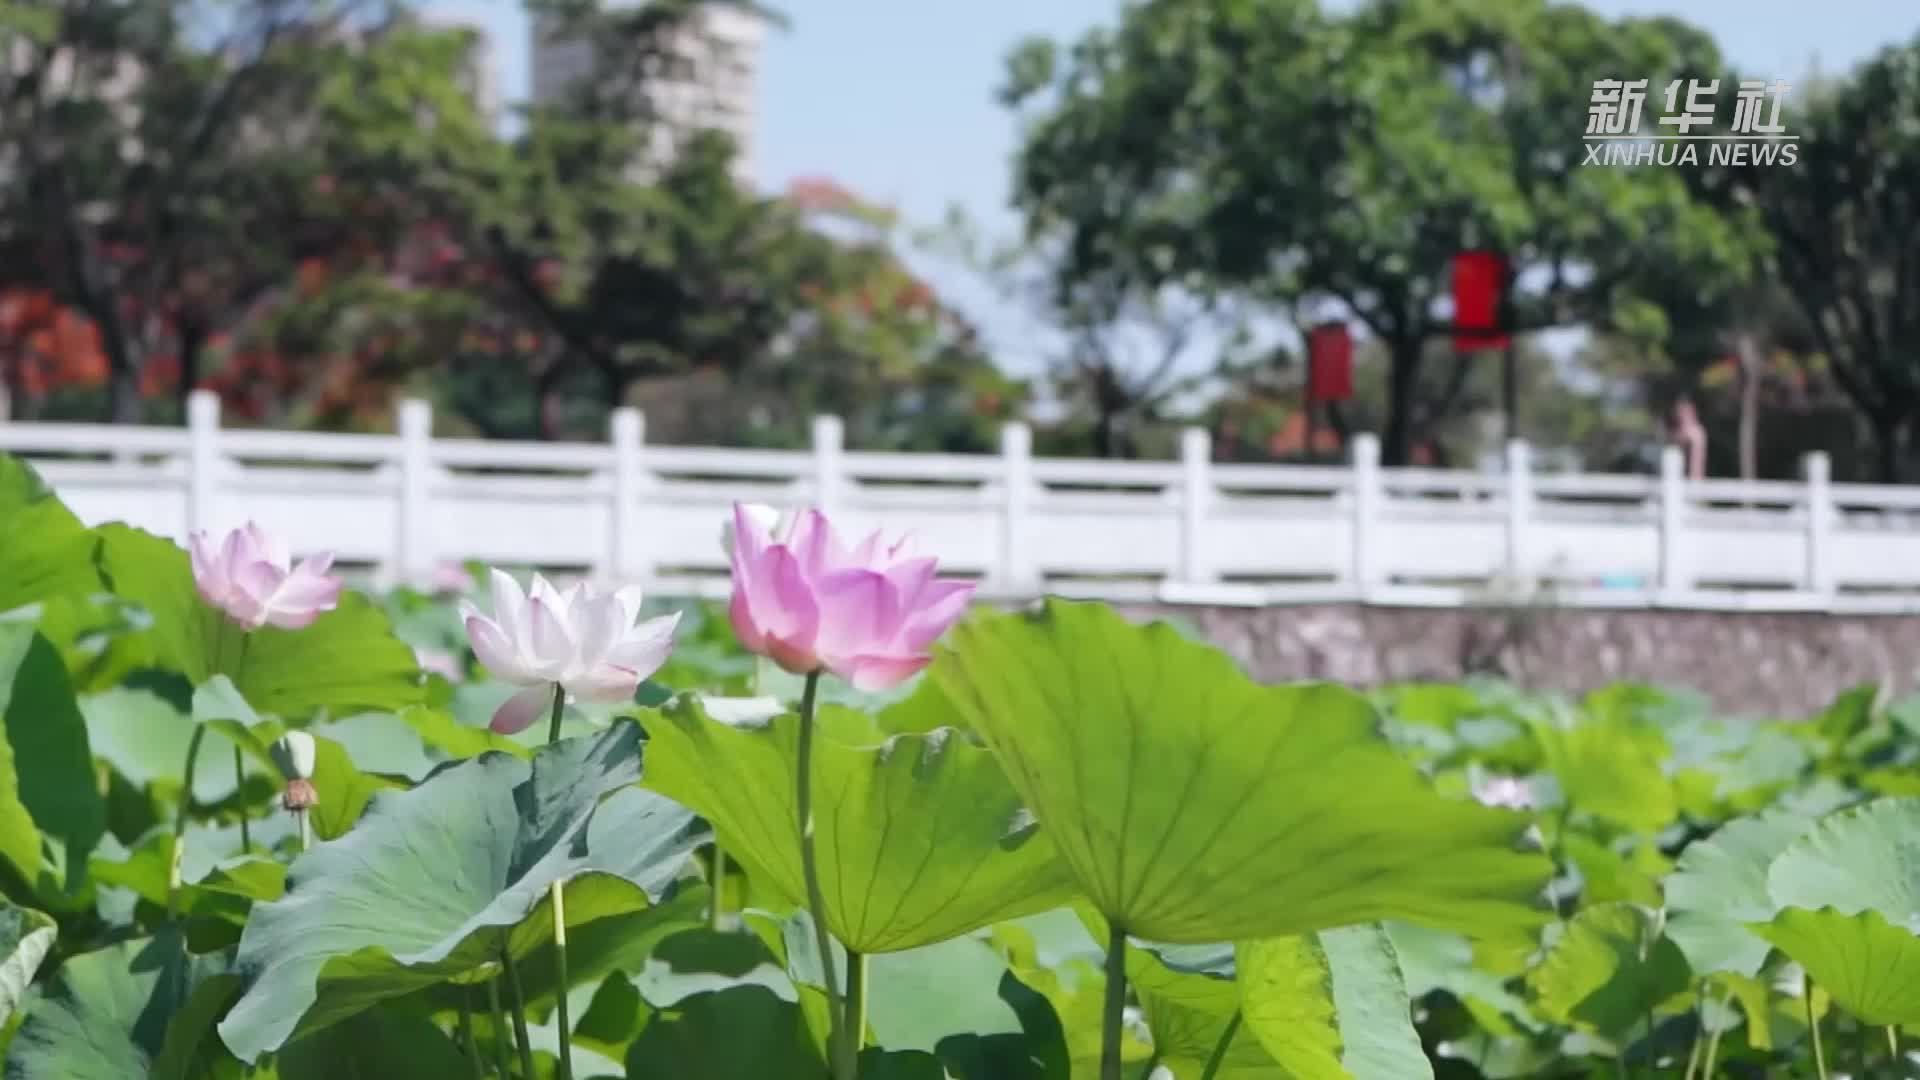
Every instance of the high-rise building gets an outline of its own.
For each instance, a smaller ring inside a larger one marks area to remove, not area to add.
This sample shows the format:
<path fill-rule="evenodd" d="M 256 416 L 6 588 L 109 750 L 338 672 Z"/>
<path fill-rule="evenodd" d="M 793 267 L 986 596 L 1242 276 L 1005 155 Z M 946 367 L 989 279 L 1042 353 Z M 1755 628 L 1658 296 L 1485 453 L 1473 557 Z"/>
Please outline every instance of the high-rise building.
<path fill-rule="evenodd" d="M 658 119 L 652 134 L 651 163 L 670 160 L 684 139 L 697 131 L 716 130 L 728 134 L 736 144 L 735 175 L 744 184 L 752 183 L 759 51 L 767 29 L 763 18 L 727 4 L 709 4 L 699 8 L 672 46 L 683 62 L 673 74 L 656 76 L 645 88 Z M 530 91 L 534 105 L 558 101 L 583 79 L 593 77 L 595 42 L 564 33 L 536 18 L 530 52 Z M 632 7 L 638 0 L 609 0 L 607 7 Z"/>

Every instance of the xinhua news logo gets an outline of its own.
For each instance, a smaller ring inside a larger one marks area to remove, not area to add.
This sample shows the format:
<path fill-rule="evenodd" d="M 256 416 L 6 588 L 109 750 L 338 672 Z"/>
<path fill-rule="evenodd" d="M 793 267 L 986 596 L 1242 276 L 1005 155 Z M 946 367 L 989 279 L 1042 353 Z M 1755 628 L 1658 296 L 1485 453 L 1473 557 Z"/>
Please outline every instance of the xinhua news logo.
<path fill-rule="evenodd" d="M 1650 80 L 1601 79 L 1594 82 L 1586 129 L 1584 165 L 1634 166 L 1651 165 L 1796 165 L 1798 158 L 1797 135 L 1787 133 L 1780 119 L 1781 107 L 1792 86 L 1784 81 L 1741 80 L 1738 87 L 1730 133 L 1713 131 L 1720 80 L 1674 80 L 1667 85 L 1657 125 L 1644 132 L 1640 129 Z"/>

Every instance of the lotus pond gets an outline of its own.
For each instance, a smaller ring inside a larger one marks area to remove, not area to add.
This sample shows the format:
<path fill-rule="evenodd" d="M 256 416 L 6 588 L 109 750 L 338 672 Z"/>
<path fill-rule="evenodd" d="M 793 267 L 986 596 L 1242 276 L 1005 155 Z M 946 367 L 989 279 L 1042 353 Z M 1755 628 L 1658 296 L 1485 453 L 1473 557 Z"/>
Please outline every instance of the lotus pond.
<path fill-rule="evenodd" d="M 0 1053 L 8 1080 L 402 1077 L 681 1080 L 1297 1080 L 1447 1077 L 1900 1077 L 1920 1036 L 1920 704 L 1862 686 L 1814 717 L 1724 718 L 1687 692 L 1621 684 L 1572 701 L 1485 682 L 1356 690 L 1324 684 L 1262 685 L 1176 624 L 1135 625 L 1102 605 L 1053 600 L 1024 611 L 967 610 L 965 591 L 893 546 L 840 544 L 824 525 L 736 518 L 733 604 L 675 605 L 465 568 L 427 592 L 341 589 L 323 560 L 294 566 L 261 534 L 202 539 L 193 552 L 122 524 L 84 528 L 21 462 L 0 458 Z"/>

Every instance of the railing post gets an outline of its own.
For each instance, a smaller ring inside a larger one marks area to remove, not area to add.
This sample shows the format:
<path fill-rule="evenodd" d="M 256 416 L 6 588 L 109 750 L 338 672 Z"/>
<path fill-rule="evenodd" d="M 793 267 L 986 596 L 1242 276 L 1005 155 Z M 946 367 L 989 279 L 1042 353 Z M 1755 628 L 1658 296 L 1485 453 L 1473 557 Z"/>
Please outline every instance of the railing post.
<path fill-rule="evenodd" d="M 1029 501 L 1032 493 L 1031 430 L 1024 422 L 1014 421 L 1003 425 L 1001 432 L 1002 472 L 1002 527 L 996 575 L 1001 588 L 1011 595 L 1023 595 L 1036 590 L 1037 582 L 1029 556 L 1028 527 Z"/>
<path fill-rule="evenodd" d="M 1505 527 L 1507 576 L 1512 587 L 1524 590 L 1531 588 L 1533 578 L 1527 545 L 1527 536 L 1533 501 L 1530 447 L 1523 439 L 1508 440 L 1505 449 L 1506 479 L 1506 504 Z"/>
<path fill-rule="evenodd" d="M 1684 564 L 1683 524 L 1686 495 L 1685 460 L 1680 447 L 1670 445 L 1662 449 L 1660 459 L 1659 534 L 1659 591 L 1666 596 L 1676 596 L 1689 588 Z"/>
<path fill-rule="evenodd" d="M 1352 481 L 1353 489 L 1351 530 L 1352 552 L 1351 582 L 1356 598 L 1364 602 L 1380 582 L 1376 534 L 1383 496 L 1380 469 L 1380 443 L 1373 433 L 1360 433 L 1352 439 Z"/>
<path fill-rule="evenodd" d="M 816 415 L 812 423 L 812 446 L 814 457 L 814 508 L 831 519 L 837 511 L 842 483 L 843 464 L 842 459 L 844 432 L 840 417 L 829 415 Z"/>
<path fill-rule="evenodd" d="M 1824 451 L 1810 451 L 1804 459 L 1806 513 L 1806 580 L 1808 588 L 1817 595 L 1832 596 L 1836 586 L 1833 561 L 1829 550 L 1831 533 L 1835 514 L 1830 483 L 1830 458 Z"/>
<path fill-rule="evenodd" d="M 644 416 L 632 406 L 613 409 L 610 418 L 610 438 L 613 468 L 609 522 L 610 530 L 607 570 L 615 585 L 649 582 L 652 576 L 650 553 L 646 551 L 639 519 L 639 501 L 648 484 L 643 465 L 644 441 Z"/>
<path fill-rule="evenodd" d="M 1182 474 L 1179 582 L 1183 584 L 1206 584 L 1213 578 L 1207 564 L 1205 548 L 1207 517 L 1213 498 L 1213 482 L 1211 474 L 1211 441 L 1209 431 L 1198 426 L 1183 429 L 1180 443 Z"/>
<path fill-rule="evenodd" d="M 188 461 L 187 530 L 189 534 L 214 528 L 221 468 L 218 448 L 221 406 L 218 394 L 207 390 L 193 390 L 189 396 L 187 406 L 189 445 Z"/>
<path fill-rule="evenodd" d="M 431 407 L 425 400 L 405 399 L 399 404 L 397 428 L 401 443 L 398 506 L 397 569 L 399 582 L 419 586 L 431 581 L 434 565 L 431 506 Z"/>

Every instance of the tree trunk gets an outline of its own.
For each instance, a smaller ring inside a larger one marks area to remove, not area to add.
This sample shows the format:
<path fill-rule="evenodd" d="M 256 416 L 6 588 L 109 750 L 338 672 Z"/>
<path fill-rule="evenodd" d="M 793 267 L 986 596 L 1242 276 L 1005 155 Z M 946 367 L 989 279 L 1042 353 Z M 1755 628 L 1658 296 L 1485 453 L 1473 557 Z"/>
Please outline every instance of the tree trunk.
<path fill-rule="evenodd" d="M 1738 448 L 1740 477 L 1744 481 L 1751 481 L 1757 477 L 1757 438 L 1758 390 L 1760 379 L 1760 361 L 1759 350 L 1751 333 L 1741 333 L 1737 345 L 1740 388 L 1738 431 Z"/>
<path fill-rule="evenodd" d="M 141 418 L 138 373 L 131 366 L 116 366 L 110 372 L 108 387 L 108 417 L 111 424 L 138 424 Z"/>
<path fill-rule="evenodd" d="M 1905 453 L 1906 417 L 1895 411 L 1888 410 L 1872 413 L 1869 418 L 1874 433 L 1877 479 L 1883 483 L 1899 483 L 1902 477 Z"/>
<path fill-rule="evenodd" d="M 1411 459 L 1415 398 L 1422 352 L 1422 341 L 1416 337 L 1399 339 L 1389 342 L 1388 402 L 1381 448 L 1381 464 L 1391 467 L 1406 466 Z"/>
<path fill-rule="evenodd" d="M 179 365 L 176 398 L 183 422 L 187 414 L 188 399 L 200 380 L 200 367 L 208 334 L 205 325 L 197 320 L 182 320 L 179 327 Z"/>

